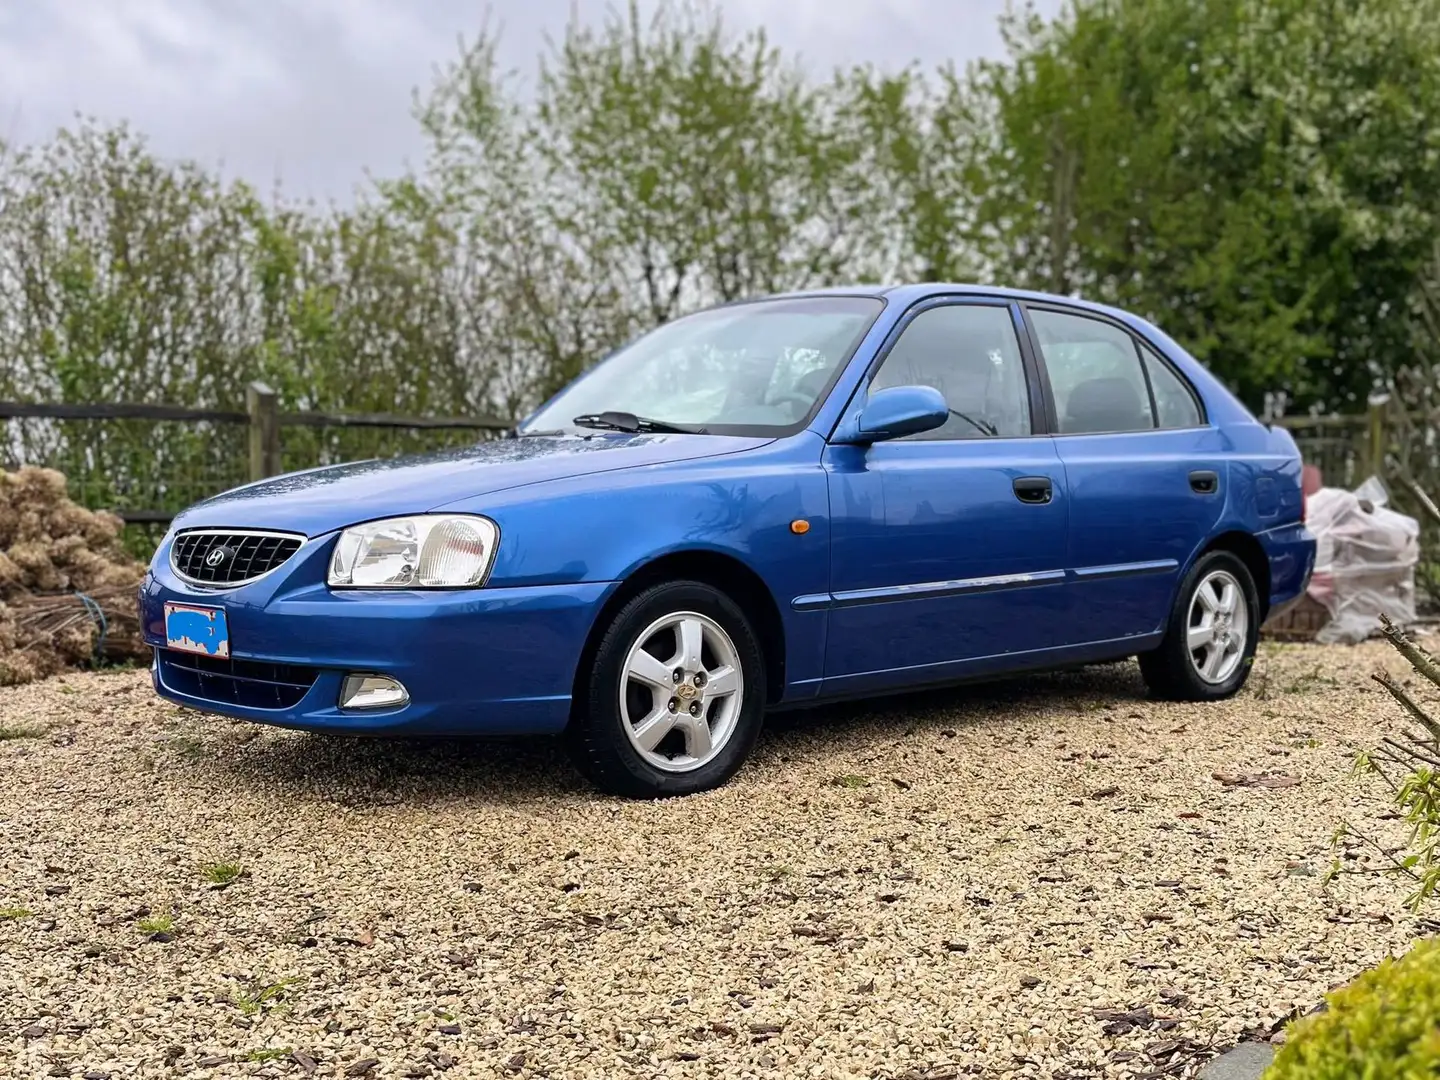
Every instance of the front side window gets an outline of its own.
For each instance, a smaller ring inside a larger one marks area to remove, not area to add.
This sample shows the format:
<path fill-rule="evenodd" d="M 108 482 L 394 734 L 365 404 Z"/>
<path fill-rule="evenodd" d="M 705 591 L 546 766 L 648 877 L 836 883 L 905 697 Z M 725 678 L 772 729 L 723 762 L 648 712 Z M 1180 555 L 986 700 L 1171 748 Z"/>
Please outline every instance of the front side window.
<path fill-rule="evenodd" d="M 529 420 L 522 432 L 578 429 L 575 417 L 619 411 L 662 423 L 719 434 L 774 434 L 795 428 L 809 416 L 822 394 L 883 308 L 881 300 L 868 297 L 818 297 L 760 301 L 701 312 L 669 322 L 625 347 L 575 381 Z"/>
<path fill-rule="evenodd" d="M 1057 434 L 1081 434 L 1151 430 L 1156 427 L 1148 385 L 1134 341 L 1127 332 L 1095 319 L 1044 310 L 1030 310 L 1030 317 L 1047 370 L 1056 408 Z"/>
<path fill-rule="evenodd" d="M 952 415 L 943 427 L 907 437 L 922 440 L 1028 436 L 1032 432 L 1027 383 L 1013 320 L 1007 306 L 967 305 L 936 306 L 918 313 L 902 332 L 871 382 L 871 391 L 905 385 L 922 385 L 936 388 L 944 397 Z"/>

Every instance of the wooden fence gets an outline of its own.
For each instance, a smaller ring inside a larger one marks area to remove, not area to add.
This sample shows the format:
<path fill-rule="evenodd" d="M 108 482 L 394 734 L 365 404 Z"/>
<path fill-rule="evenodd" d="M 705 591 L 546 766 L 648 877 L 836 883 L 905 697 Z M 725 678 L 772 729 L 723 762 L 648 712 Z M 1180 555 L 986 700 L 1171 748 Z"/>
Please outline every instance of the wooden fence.
<path fill-rule="evenodd" d="M 1389 397 L 1375 397 L 1368 402 L 1366 412 L 1362 414 L 1319 416 L 1294 416 L 1273 418 L 1269 423 L 1288 429 L 1294 437 L 1306 463 L 1319 466 L 1327 485 L 1351 488 L 1359 484 L 1369 475 L 1385 476 L 1387 451 L 1391 440 L 1392 417 Z"/>
<path fill-rule="evenodd" d="M 183 506 L 229 487 L 294 470 L 360 458 L 437 449 L 491 436 L 510 428 L 510 422 L 492 417 L 431 417 L 323 411 L 283 412 L 274 391 L 258 381 L 248 387 L 245 411 L 134 403 L 79 404 L 0 402 L 0 420 L 5 420 L 6 436 L 0 454 L 6 465 L 39 464 L 61 469 L 70 481 L 72 498 L 91 508 L 113 510 L 132 526 L 165 526 Z"/>
<path fill-rule="evenodd" d="M 74 498 L 86 506 L 117 511 L 130 525 L 163 526 L 183 507 L 226 488 L 290 471 L 348 460 L 444 448 L 508 430 L 511 422 L 495 417 L 430 417 L 323 411 L 283 412 L 273 390 L 257 381 L 248 387 L 245 411 L 205 409 L 163 404 L 77 404 L 0 402 L 0 420 L 5 420 L 7 438 L 0 446 L 0 459 L 10 466 L 26 463 L 51 465 L 67 474 Z M 1353 487 L 1374 473 L 1395 487 L 1396 462 L 1416 457 L 1416 430 L 1430 428 L 1428 419 L 1399 411 L 1388 397 L 1376 397 L 1363 414 L 1278 417 L 1269 422 L 1291 430 L 1307 462 L 1320 467 L 1327 485 Z"/>

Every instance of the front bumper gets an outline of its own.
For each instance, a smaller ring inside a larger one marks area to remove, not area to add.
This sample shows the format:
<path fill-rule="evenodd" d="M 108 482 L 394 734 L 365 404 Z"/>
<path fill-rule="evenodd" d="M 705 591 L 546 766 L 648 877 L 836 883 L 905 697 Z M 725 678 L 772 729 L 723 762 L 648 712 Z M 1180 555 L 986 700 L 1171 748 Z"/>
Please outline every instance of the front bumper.
<path fill-rule="evenodd" d="M 380 735 L 496 735 L 556 733 L 568 723 L 576 666 L 598 610 L 615 584 L 606 582 L 512 588 L 384 592 L 330 589 L 322 583 L 330 537 L 308 540 L 301 551 L 275 573 L 239 588 L 210 591 L 180 581 L 168 567 L 168 544 L 162 548 L 142 585 L 140 603 L 144 639 L 157 650 L 151 677 L 160 696 L 198 710 L 301 730 Z M 246 690 L 261 686 L 254 675 L 281 671 L 295 703 L 265 708 L 221 690 L 238 685 L 232 675 L 196 679 L 168 662 L 194 659 L 165 649 L 164 602 L 168 601 L 224 608 L 229 628 L 231 664 Z M 337 706 L 343 676 L 356 672 L 389 675 L 405 685 L 411 700 L 396 708 L 342 710 Z"/>

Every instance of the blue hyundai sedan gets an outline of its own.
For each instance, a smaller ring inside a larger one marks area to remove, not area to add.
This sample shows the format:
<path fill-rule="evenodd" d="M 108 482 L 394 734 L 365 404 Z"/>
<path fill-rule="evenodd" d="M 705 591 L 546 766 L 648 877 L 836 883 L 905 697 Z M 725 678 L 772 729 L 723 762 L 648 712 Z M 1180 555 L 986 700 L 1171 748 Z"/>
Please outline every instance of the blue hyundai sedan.
<path fill-rule="evenodd" d="M 628 796 L 679 795 L 723 784 L 751 753 L 767 710 L 1133 656 L 1156 697 L 1208 701 L 1237 693 L 1249 674 L 1261 622 L 1303 595 L 1316 549 L 1304 522 L 1300 455 L 1287 432 L 1260 424 L 1207 370 L 1155 326 L 1126 312 L 1053 296 L 979 287 L 912 285 L 818 291 L 728 304 L 670 322 L 618 351 L 561 391 L 506 438 L 423 457 L 368 461 L 289 474 L 222 493 L 181 513 L 157 551 L 141 590 L 142 619 L 158 694 L 198 710 L 314 732 L 381 735 L 564 734 L 582 771 L 604 790 Z"/>

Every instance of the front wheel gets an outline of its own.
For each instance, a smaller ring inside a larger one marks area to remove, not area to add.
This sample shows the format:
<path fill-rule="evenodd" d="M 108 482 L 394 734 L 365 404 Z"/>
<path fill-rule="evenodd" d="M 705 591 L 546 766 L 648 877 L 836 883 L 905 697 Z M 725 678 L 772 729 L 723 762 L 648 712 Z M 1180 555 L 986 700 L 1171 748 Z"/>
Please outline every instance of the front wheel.
<path fill-rule="evenodd" d="M 1161 646 L 1139 657 L 1144 681 L 1155 696 L 1165 699 L 1191 701 L 1216 700 L 1230 697 L 1242 688 L 1250 672 L 1258 641 L 1261 608 L 1253 579 L 1245 563 L 1229 552 L 1215 551 L 1201 557 L 1181 582 Z"/>
<path fill-rule="evenodd" d="M 723 593 L 701 582 L 675 582 L 650 587 L 625 604 L 603 635 L 566 737 L 577 767 L 600 788 L 612 794 L 639 798 L 690 794 L 720 786 L 737 771 L 753 747 L 763 722 L 765 679 L 763 657 L 755 634 L 742 610 Z"/>

